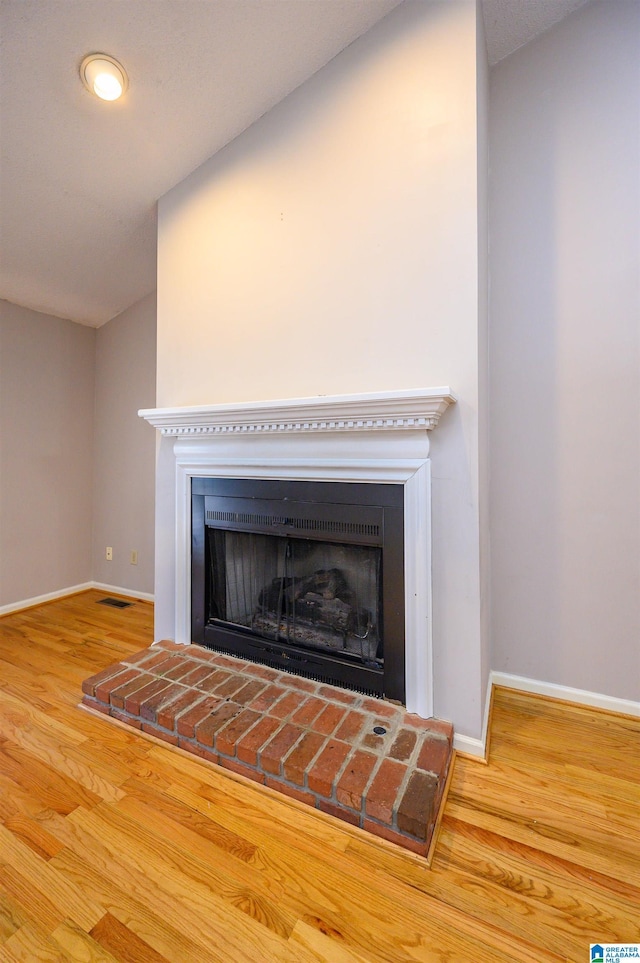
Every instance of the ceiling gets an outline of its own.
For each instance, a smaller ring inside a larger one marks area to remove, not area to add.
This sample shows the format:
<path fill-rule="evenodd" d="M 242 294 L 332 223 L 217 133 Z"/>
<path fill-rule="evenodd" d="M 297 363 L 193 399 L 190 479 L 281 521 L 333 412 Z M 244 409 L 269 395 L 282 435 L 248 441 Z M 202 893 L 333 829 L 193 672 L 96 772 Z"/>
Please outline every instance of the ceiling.
<path fill-rule="evenodd" d="M 0 0 L 0 297 L 35 310 L 98 327 L 155 289 L 156 200 L 391 11 L 401 0 Z M 587 0 L 482 0 L 490 63 L 495 63 L 566 16 Z M 77 67 L 84 54 L 99 50 L 119 57 L 129 73 L 130 89 L 121 103 L 104 104 L 87 92 L 80 83 Z"/>

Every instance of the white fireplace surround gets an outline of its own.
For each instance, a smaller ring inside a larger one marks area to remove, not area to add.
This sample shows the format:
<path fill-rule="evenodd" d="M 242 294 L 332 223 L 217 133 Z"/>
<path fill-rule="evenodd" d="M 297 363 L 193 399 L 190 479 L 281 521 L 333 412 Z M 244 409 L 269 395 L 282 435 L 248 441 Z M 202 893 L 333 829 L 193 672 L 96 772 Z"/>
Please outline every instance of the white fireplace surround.
<path fill-rule="evenodd" d="M 175 436 L 176 498 L 175 556 L 176 571 L 175 642 L 190 643 L 191 478 L 216 477 L 402 484 L 404 489 L 406 709 L 428 719 L 433 713 L 431 586 L 431 484 L 428 431 L 435 428 L 445 409 L 457 399 L 448 387 L 245 403 L 142 410 L 138 413 L 165 436 Z"/>

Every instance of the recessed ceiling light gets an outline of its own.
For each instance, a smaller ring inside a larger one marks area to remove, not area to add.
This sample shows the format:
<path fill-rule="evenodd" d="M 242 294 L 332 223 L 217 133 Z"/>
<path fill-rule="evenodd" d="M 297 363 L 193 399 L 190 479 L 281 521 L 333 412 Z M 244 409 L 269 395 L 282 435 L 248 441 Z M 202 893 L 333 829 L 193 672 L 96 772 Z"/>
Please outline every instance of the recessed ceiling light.
<path fill-rule="evenodd" d="M 113 58 L 103 53 L 97 53 L 86 56 L 80 66 L 80 76 L 87 89 L 103 100 L 112 101 L 117 100 L 126 90 L 128 83 L 128 79 L 125 71 L 121 64 Z"/>

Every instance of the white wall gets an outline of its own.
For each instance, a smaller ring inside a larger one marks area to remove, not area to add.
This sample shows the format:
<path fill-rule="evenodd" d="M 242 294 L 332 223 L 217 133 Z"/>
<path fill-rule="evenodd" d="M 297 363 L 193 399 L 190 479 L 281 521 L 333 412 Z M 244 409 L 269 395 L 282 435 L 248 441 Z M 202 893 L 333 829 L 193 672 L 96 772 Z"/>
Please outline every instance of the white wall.
<path fill-rule="evenodd" d="M 0 606 L 9 605 L 86 583 L 91 577 L 91 531 L 95 330 L 0 300 Z"/>
<path fill-rule="evenodd" d="M 476 8 L 473 0 L 421 1 L 402 5 L 162 200 L 159 207 L 158 406 L 169 406 L 330 394 L 450 384 L 459 396 L 459 404 L 447 414 L 433 436 L 434 512 L 434 608 L 436 712 L 473 737 L 480 734 L 484 690 L 480 643 L 478 411 L 478 181 L 476 69 Z M 157 634 L 172 634 L 171 563 L 173 532 L 170 442 L 160 450 L 157 522 Z"/>
<path fill-rule="evenodd" d="M 633 700 L 640 699 L 640 63 L 640 5 L 634 0 L 612 0 L 586 6 L 533 44 L 515 53 L 491 72 L 491 500 L 493 631 L 493 669 Z"/>
<path fill-rule="evenodd" d="M 154 581 L 155 457 L 156 453 L 155 432 L 136 415 L 140 408 L 154 407 L 155 401 L 156 346 L 156 293 L 145 298 L 96 331 L 95 436 L 93 491 L 93 579 L 101 583 L 145 594 L 153 593 Z M 132 549 L 138 552 L 138 565 L 129 563 Z M 113 560 L 107 561 L 105 555 L 106 545 L 113 548 Z"/>

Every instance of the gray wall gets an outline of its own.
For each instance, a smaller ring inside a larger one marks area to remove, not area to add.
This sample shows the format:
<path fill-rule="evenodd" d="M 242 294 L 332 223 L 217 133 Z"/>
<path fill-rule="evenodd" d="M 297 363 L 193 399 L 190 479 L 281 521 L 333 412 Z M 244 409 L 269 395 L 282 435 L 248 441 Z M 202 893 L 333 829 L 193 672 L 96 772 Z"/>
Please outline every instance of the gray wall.
<path fill-rule="evenodd" d="M 640 358 L 640 5 L 634 0 L 615 0 L 586 6 L 532 44 L 515 53 L 492 71 L 490 120 L 491 411 L 492 665 L 493 669 L 633 700 L 640 698 Z"/>
<path fill-rule="evenodd" d="M 0 305 L 0 606 L 82 584 L 91 578 L 91 535 L 95 330 L 2 301 Z"/>
<path fill-rule="evenodd" d="M 156 433 L 151 426 L 137 416 L 138 409 L 155 406 L 156 341 L 156 299 L 153 293 L 96 331 L 96 359 L 93 512 L 93 577 L 96 581 L 136 592 L 154 593 L 154 502 Z M 105 546 L 113 547 L 113 561 L 106 561 Z M 138 551 L 138 565 L 130 564 L 131 550 Z"/>
<path fill-rule="evenodd" d="M 0 301 L 0 607 L 10 607 L 95 581 L 134 593 L 152 594 L 154 583 L 154 537 L 155 431 L 137 416 L 138 408 L 155 405 L 155 295 L 149 296 L 98 330 Z M 113 546 L 113 562 L 105 562 L 105 545 Z M 130 550 L 138 550 L 138 565 L 130 565 Z"/>

